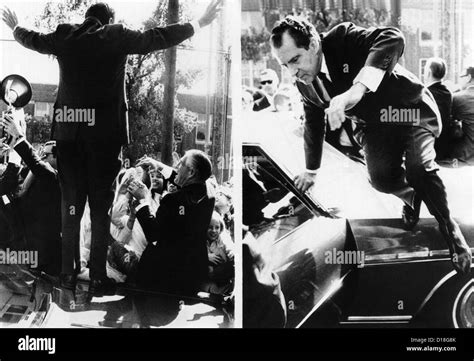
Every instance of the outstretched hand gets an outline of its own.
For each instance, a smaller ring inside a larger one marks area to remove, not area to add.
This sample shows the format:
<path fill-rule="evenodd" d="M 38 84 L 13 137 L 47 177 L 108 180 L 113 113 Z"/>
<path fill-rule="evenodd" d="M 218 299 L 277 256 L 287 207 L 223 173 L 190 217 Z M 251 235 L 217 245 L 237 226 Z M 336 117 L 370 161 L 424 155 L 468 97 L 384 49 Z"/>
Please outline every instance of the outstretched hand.
<path fill-rule="evenodd" d="M 199 25 L 200 27 L 204 27 L 212 23 L 218 15 L 221 9 L 222 1 L 223 0 L 212 0 L 211 2 L 206 9 L 204 13 L 200 18 L 199 21 Z"/>
<path fill-rule="evenodd" d="M 9 8 L 5 7 L 6 8 L 2 9 L 2 19 L 9 28 L 14 29 L 17 24 L 18 26 L 18 20 L 17 16 L 15 12 L 10 10 Z"/>

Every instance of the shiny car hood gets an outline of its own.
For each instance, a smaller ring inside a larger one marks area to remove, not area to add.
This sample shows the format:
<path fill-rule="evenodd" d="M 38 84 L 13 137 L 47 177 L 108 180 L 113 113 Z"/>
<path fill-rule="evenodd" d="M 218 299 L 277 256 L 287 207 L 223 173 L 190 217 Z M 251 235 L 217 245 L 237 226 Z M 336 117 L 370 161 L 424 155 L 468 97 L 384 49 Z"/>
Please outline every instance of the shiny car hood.
<path fill-rule="evenodd" d="M 364 252 L 365 259 L 365 263 L 394 262 L 401 262 L 414 259 L 446 258 L 449 254 L 447 245 L 438 229 L 438 225 L 436 220 L 432 218 L 423 218 L 415 228 L 409 231 L 404 229 L 402 223 L 401 219 L 376 219 L 348 220 L 357 245 L 357 249 Z M 472 223 L 466 223 L 458 219 L 461 230 L 471 248 L 474 247 L 474 227 Z"/>

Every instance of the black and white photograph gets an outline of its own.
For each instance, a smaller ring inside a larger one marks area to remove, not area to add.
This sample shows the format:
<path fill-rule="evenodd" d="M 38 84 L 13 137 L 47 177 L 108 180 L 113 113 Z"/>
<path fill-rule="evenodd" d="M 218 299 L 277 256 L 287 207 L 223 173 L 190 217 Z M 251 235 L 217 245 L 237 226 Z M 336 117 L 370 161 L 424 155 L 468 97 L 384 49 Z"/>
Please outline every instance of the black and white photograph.
<path fill-rule="evenodd" d="M 2 1 L 0 48 L 1 107 L 0 246 L 0 328 L 234 328 L 234 173 L 228 160 L 232 157 L 231 40 L 232 28 L 226 25 L 235 5 L 221 0 L 149 1 L 38 0 L 34 1 Z"/>
<path fill-rule="evenodd" d="M 264 357 L 262 353 L 298 360 L 298 354 L 372 358 L 396 353 L 400 358 L 474 359 L 474 273 L 472 257 L 474 245 L 474 0 L 0 0 L 0 361 L 22 358 L 129 357 L 185 354 L 190 357 L 225 358 L 231 355 Z"/>
<path fill-rule="evenodd" d="M 242 129 L 243 168 L 242 172 L 243 202 L 243 326 L 251 328 L 472 328 L 474 293 L 472 250 L 474 243 L 473 192 L 474 138 L 474 3 L 470 1 L 370 0 L 248 1 L 242 0 L 241 53 L 242 118 L 248 121 Z M 420 345 L 416 340 L 405 346 L 456 347 L 451 344 L 431 343 Z"/>

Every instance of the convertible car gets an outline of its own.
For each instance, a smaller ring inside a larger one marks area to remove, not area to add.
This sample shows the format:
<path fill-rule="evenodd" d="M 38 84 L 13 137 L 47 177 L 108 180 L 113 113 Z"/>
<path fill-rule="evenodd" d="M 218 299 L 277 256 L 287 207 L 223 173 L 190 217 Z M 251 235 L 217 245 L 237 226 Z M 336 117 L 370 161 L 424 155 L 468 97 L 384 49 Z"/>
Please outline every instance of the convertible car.
<path fill-rule="evenodd" d="M 453 327 L 471 328 L 474 324 L 474 272 L 467 276 L 459 276 L 451 265 L 447 245 L 439 232 L 437 223 L 423 205 L 420 222 L 413 230 L 408 231 L 403 228 L 401 217 L 402 203 L 393 196 L 377 192 L 371 187 L 364 164 L 349 158 L 328 144 L 324 145 L 323 161 L 314 186 L 306 193 L 299 192 L 293 183 L 294 176 L 305 169 L 301 122 L 286 113 L 272 112 L 247 114 L 243 148 L 243 220 L 266 261 L 266 265 L 279 281 L 285 321 L 281 326 L 294 327 Z M 446 185 L 451 210 L 470 246 L 474 246 L 473 188 L 473 169 L 469 167 L 442 167 L 439 172 Z M 256 317 L 245 313 L 244 304 L 244 326 L 248 317 Z M 256 315 L 263 321 L 272 316 Z M 244 286 L 244 291 L 250 292 L 251 288 Z M 267 307 L 269 313 L 275 310 Z"/>

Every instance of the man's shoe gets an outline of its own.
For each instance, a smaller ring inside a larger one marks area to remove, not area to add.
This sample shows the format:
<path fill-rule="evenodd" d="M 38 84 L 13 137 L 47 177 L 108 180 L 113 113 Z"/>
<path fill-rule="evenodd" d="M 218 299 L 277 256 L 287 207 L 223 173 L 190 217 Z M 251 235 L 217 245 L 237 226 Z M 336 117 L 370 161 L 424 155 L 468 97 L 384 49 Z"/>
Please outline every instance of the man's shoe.
<path fill-rule="evenodd" d="M 75 290 L 76 286 L 76 282 L 77 280 L 76 275 L 65 274 L 61 274 L 60 277 L 60 287 L 69 290 Z"/>
<path fill-rule="evenodd" d="M 402 216 L 403 223 L 406 229 L 409 230 L 413 229 L 417 224 L 419 220 L 419 216 L 421 207 L 421 203 L 422 201 L 420 197 L 419 198 L 415 192 L 414 199 L 414 207 L 411 206 L 405 203 L 403 207 Z"/>
<path fill-rule="evenodd" d="M 107 277 L 106 278 L 98 280 L 99 279 L 91 279 L 89 283 L 89 286 L 88 293 L 94 296 L 111 295 L 115 294 L 116 284 L 114 280 Z"/>
<path fill-rule="evenodd" d="M 455 270 L 462 275 L 466 275 L 470 273 L 472 258 L 472 254 L 471 250 L 469 246 L 466 242 L 464 237 L 458 225 L 454 220 L 450 220 L 450 222 L 445 226 L 440 225 L 440 229 L 448 245 L 450 253 L 451 261 Z"/>

